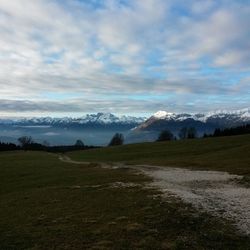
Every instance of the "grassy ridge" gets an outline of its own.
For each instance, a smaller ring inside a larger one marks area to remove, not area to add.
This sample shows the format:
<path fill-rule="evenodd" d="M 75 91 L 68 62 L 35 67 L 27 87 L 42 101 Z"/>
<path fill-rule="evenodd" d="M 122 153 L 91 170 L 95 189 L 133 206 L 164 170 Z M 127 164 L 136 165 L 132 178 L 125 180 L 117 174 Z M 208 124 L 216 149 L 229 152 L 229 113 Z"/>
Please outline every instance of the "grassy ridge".
<path fill-rule="evenodd" d="M 249 238 L 238 235 L 233 228 L 226 222 L 194 210 L 190 206 L 172 198 L 165 200 L 161 199 L 157 190 L 142 188 L 148 183 L 149 179 L 141 175 L 135 175 L 132 170 L 124 169 L 113 170 L 100 168 L 95 165 L 76 165 L 58 161 L 57 155 L 35 152 L 10 152 L 0 154 L 0 249 L 19 249 L 126 249 L 247 249 L 250 244 Z M 124 188 L 118 185 L 114 186 L 117 182 L 137 184 L 136 186 Z"/>
<path fill-rule="evenodd" d="M 126 145 L 117 147 L 111 147 L 86 151 L 73 152 L 69 154 L 73 159 L 85 161 L 116 162 L 125 162 L 131 164 L 151 164 L 158 165 L 186 167 L 217 170 L 227 171 L 234 173 L 246 175 L 250 175 L 250 135 L 245 135 L 241 136 L 236 136 L 200 139 L 176 141 L 162 142 L 147 143 Z"/>

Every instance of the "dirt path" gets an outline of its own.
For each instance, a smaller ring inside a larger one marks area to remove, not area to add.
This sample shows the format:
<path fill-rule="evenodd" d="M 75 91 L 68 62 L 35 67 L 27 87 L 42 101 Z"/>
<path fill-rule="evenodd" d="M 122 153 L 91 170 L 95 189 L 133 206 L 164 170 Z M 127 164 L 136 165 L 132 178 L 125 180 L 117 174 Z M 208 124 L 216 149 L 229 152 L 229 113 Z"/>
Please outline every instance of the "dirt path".
<path fill-rule="evenodd" d="M 191 203 L 196 208 L 210 213 L 217 216 L 232 220 L 237 228 L 242 232 L 249 235 L 250 233 L 250 189 L 239 185 L 236 182 L 243 177 L 238 175 L 232 175 L 225 172 L 211 171 L 204 171 L 190 170 L 181 168 L 161 167 L 145 165 L 130 166 L 119 164 L 110 165 L 98 163 L 102 167 L 117 168 L 121 168 L 123 167 L 135 169 L 141 171 L 146 175 L 153 179 L 152 185 L 163 191 L 165 197 L 174 195 L 180 198 L 187 203 Z M 88 164 L 88 162 L 80 162 L 71 160 L 68 156 L 62 155 L 58 158 L 62 161 L 75 164 Z"/>
<path fill-rule="evenodd" d="M 68 163 L 77 164 L 81 164 L 79 165 L 83 164 L 81 165 L 85 164 L 89 164 L 89 162 L 81 162 L 72 160 L 71 158 L 66 155 L 60 154 L 58 158 L 60 161 Z"/>
<path fill-rule="evenodd" d="M 195 208 L 204 210 L 214 215 L 233 221 L 236 227 L 242 232 L 249 235 L 250 233 L 250 189 L 237 184 L 237 181 L 243 177 L 236 175 L 231 175 L 225 172 L 209 171 L 201 171 L 178 168 L 143 166 L 138 166 L 145 174 L 153 178 L 153 185 L 159 188 L 163 191 L 165 196 L 169 196 L 174 195 L 182 199 L 184 202 L 191 203 Z"/>

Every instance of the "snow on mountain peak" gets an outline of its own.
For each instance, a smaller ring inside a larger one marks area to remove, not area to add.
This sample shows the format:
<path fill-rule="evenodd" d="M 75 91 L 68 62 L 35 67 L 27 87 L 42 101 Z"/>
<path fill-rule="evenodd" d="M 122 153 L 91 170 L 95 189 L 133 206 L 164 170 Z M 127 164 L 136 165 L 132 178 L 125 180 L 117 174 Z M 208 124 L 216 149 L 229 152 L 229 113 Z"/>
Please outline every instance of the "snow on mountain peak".
<path fill-rule="evenodd" d="M 204 113 L 192 114 L 178 113 L 180 114 L 165 112 L 167 111 L 159 111 L 155 113 L 152 117 L 158 119 L 163 119 L 167 120 L 172 119 L 176 120 L 181 121 L 191 118 L 197 121 L 205 122 L 209 119 L 214 118 L 225 118 L 230 116 L 243 120 L 241 121 L 246 121 L 250 120 L 250 108 L 244 108 L 246 109 L 234 110 L 230 111 L 224 110 L 218 110 L 210 112 Z"/>
<path fill-rule="evenodd" d="M 59 118 L 45 117 L 22 118 L 10 119 L 1 119 L 0 117 L 0 124 L 6 123 L 7 124 L 28 124 L 32 123 L 32 125 L 36 125 L 43 124 L 41 125 L 61 124 L 59 125 L 68 124 L 107 124 L 105 125 L 112 124 L 124 124 L 122 125 L 128 124 L 126 125 L 133 124 L 139 124 L 145 121 L 147 117 L 142 117 L 124 116 L 126 115 L 121 116 L 117 116 L 111 113 L 97 113 L 93 114 L 87 114 L 81 117 L 76 118 L 66 117 Z"/>
<path fill-rule="evenodd" d="M 158 119 L 164 119 L 165 118 L 173 115 L 173 113 L 171 113 L 164 111 L 160 111 L 156 112 L 154 115 L 153 113 L 153 117 L 157 118 Z"/>

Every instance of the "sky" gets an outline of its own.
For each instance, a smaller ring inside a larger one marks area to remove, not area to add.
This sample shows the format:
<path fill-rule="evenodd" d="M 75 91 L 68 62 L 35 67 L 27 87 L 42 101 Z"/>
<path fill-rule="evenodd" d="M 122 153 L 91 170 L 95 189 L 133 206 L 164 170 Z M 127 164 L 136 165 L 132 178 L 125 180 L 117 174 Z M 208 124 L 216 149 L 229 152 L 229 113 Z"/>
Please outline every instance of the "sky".
<path fill-rule="evenodd" d="M 195 113 L 223 109 L 233 110 L 250 107 L 250 0 L 81 0 L 0 0 L 0 116 L 79 116 L 86 113 L 107 112 L 131 115 L 149 115 L 159 110 L 178 113 L 187 112 Z"/>

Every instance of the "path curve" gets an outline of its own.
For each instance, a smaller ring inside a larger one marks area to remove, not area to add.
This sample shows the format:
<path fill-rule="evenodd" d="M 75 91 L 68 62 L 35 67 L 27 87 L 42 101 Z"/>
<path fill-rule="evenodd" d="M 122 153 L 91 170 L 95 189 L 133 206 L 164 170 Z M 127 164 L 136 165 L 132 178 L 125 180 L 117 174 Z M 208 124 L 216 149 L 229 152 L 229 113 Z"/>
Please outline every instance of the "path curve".
<path fill-rule="evenodd" d="M 233 221 L 236 227 L 242 232 L 250 236 L 250 188 L 248 188 L 238 184 L 239 180 L 243 178 L 242 176 L 229 174 L 228 172 L 192 170 L 183 168 L 164 167 L 147 165 L 126 165 L 122 163 L 117 163 L 109 164 L 97 162 L 100 167 L 116 169 L 119 168 L 128 168 L 139 171 L 152 178 L 153 181 L 151 185 L 160 189 L 166 198 L 172 195 L 181 198 L 184 202 L 192 204 L 195 208 L 203 210 L 217 216 Z M 90 164 L 90 162 L 75 161 L 65 155 L 60 155 L 59 159 L 64 162 L 75 164 Z"/>
<path fill-rule="evenodd" d="M 82 164 L 80 165 L 84 164 L 87 165 L 85 164 L 89 164 L 89 162 L 76 161 L 72 160 L 69 156 L 62 154 L 61 153 L 58 157 L 59 160 L 63 162 L 74 164 Z"/>

